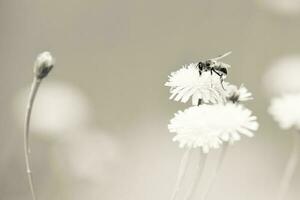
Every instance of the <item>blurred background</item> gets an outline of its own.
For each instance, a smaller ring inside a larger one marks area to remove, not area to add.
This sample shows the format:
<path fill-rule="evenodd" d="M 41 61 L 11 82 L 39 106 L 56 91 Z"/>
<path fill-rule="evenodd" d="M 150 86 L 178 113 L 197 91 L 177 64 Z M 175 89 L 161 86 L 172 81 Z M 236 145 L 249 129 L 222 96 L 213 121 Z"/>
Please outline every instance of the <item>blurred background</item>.
<path fill-rule="evenodd" d="M 56 59 L 55 68 L 43 83 L 33 112 L 31 137 L 32 159 L 32 166 L 38 199 L 51 200 L 103 199 L 108 200 L 123 199 L 164 200 L 169 198 L 173 188 L 180 160 L 184 151 L 171 141 L 173 135 L 168 132 L 167 125 L 175 112 L 189 105 L 170 101 L 168 88 L 164 86 L 169 74 L 185 64 L 213 57 L 231 50 L 233 54 L 226 58 L 225 62 L 232 65 L 227 81 L 238 85 L 243 83 L 253 94 L 255 99 L 246 104 L 258 117 L 261 126 L 254 139 L 246 138 L 230 147 L 229 151 L 209 199 L 247 200 L 274 199 L 284 167 L 291 149 L 291 136 L 288 131 L 282 131 L 269 115 L 267 111 L 271 97 L 278 95 L 277 88 L 290 80 L 299 85 L 300 63 L 300 0 L 255 0 L 245 1 L 233 0 L 223 1 L 211 0 L 165 1 L 117 0 L 76 0 L 70 1 L 48 0 L 0 0 L 0 25 L 1 29 L 0 44 L 0 86 L 1 90 L 0 103 L 0 200 L 27 200 L 31 199 L 26 176 L 23 151 L 23 121 L 28 89 L 33 78 L 32 67 L 37 54 L 46 50 L 50 51 Z M 299 199 L 300 168 L 296 173 L 287 199 Z M 218 155 L 219 151 L 212 151 L 209 155 L 211 167 Z M 271 72 L 277 65 L 281 65 L 281 71 Z M 292 63 L 295 71 L 285 70 Z M 197 150 L 195 150 L 193 162 L 196 162 Z M 209 176 L 209 165 L 204 176 Z M 195 165 L 191 164 L 191 176 Z M 270 72 L 277 75 L 272 78 Z M 282 78 L 277 82 L 276 76 Z"/>

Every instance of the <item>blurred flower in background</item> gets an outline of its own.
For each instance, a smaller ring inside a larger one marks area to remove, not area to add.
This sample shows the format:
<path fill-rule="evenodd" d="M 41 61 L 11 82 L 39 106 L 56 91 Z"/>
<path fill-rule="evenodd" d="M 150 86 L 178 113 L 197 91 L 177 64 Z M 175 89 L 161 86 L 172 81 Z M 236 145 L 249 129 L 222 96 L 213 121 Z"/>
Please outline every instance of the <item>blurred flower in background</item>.
<path fill-rule="evenodd" d="M 300 69 L 300 55 L 289 55 L 281 58 L 277 60 L 271 65 L 263 78 L 264 85 L 269 93 L 278 97 L 274 97 L 271 101 L 271 104 L 269 108 L 269 112 L 272 116 L 279 124 L 282 129 L 288 129 L 293 127 L 299 129 L 300 127 L 300 113 L 298 107 L 300 100 L 300 83 L 299 79 Z"/>
<path fill-rule="evenodd" d="M 271 102 L 271 106 L 269 107 L 269 111 L 270 113 L 273 117 L 279 124 L 282 129 L 288 129 L 293 127 L 297 129 L 298 130 L 300 130 L 300 111 L 299 107 L 300 99 L 300 93 L 296 94 L 291 94 L 285 95 L 279 98 L 273 98 Z"/>
<path fill-rule="evenodd" d="M 65 145 L 62 147 L 66 153 L 67 162 L 69 167 L 69 172 L 72 176 L 81 180 L 96 182 L 99 181 L 101 182 L 111 169 L 112 165 L 117 163 L 120 159 L 120 150 L 119 145 L 115 138 L 110 134 L 99 129 L 86 129 L 74 132 L 72 138 L 66 141 Z"/>
<path fill-rule="evenodd" d="M 97 127 L 86 127 L 79 130 L 75 130 L 71 133 L 69 135 L 68 139 L 56 143 L 51 147 L 52 153 L 51 166 L 55 176 L 59 185 L 56 187 L 64 186 L 64 190 L 61 194 L 67 194 L 68 198 L 63 199 L 78 199 L 87 198 L 92 200 L 98 198 L 105 193 L 105 188 L 113 184 L 116 174 L 116 168 L 122 164 L 120 142 L 111 133 L 104 131 Z"/>
<path fill-rule="evenodd" d="M 47 84 L 42 85 L 36 99 L 32 115 L 31 129 L 33 133 L 45 135 L 55 138 L 60 138 L 64 137 L 65 133 L 69 133 L 82 127 L 88 126 L 90 121 L 92 112 L 87 98 L 79 89 L 72 85 L 61 81 L 49 81 L 48 79 Z M 23 125 L 23 118 L 25 111 L 29 88 L 29 86 L 23 89 L 22 89 L 16 94 L 13 107 L 15 111 L 16 118 L 21 126 Z"/>
<path fill-rule="evenodd" d="M 283 15 L 292 16 L 296 15 L 300 13 L 300 0 L 257 0 L 257 3 L 263 6 L 273 12 Z"/>
<path fill-rule="evenodd" d="M 38 94 L 32 114 L 32 132 L 40 136 L 57 140 L 49 145 L 51 158 L 47 154 L 50 164 L 50 168 L 53 173 L 53 178 L 59 184 L 55 187 L 64 187 L 62 194 L 67 193 L 73 200 L 82 195 L 91 197 L 90 199 L 96 199 L 103 191 L 98 189 L 104 185 L 108 185 L 115 173 L 114 168 L 120 161 L 120 144 L 111 134 L 97 127 L 93 126 L 93 114 L 87 96 L 72 84 L 60 81 L 47 81 L 47 84 L 42 85 Z M 25 111 L 29 87 L 20 90 L 15 96 L 14 104 L 15 114 L 21 127 L 23 124 L 23 112 Z"/>
<path fill-rule="evenodd" d="M 300 96 L 300 83 L 299 79 L 300 67 L 300 56 L 288 56 L 282 58 L 278 60 L 271 66 L 269 70 L 266 74 L 263 81 L 267 89 L 271 94 L 279 96 L 280 97 L 274 97 L 271 99 L 271 103 L 268 110 L 269 112 L 282 129 L 293 129 L 299 132 L 300 128 L 300 112 L 299 108 Z M 292 182 L 293 177 L 299 161 L 299 154 L 300 146 L 299 133 L 294 133 L 292 141 L 292 148 L 288 159 L 286 163 L 282 178 L 280 182 L 277 197 L 276 199 L 281 200 L 287 199 L 286 198 Z"/>
<path fill-rule="evenodd" d="M 300 69 L 300 55 L 289 55 L 291 56 L 287 56 L 277 59 L 279 60 L 274 61 L 269 67 L 263 78 L 263 82 L 266 89 L 271 95 L 278 95 L 288 93 L 293 93 L 300 92 L 300 83 L 299 79 Z"/>

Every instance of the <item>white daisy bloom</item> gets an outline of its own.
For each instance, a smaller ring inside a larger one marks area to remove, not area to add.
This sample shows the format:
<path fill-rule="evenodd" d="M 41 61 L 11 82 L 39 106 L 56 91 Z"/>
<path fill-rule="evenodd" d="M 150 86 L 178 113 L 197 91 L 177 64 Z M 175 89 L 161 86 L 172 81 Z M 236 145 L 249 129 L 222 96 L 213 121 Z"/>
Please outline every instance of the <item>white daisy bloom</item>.
<path fill-rule="evenodd" d="M 234 103 L 239 102 L 251 100 L 253 99 L 252 95 L 253 94 L 249 92 L 247 88 L 242 85 L 238 88 L 237 86 L 233 85 L 227 85 L 229 86 L 225 87 L 226 91 L 226 94 L 227 100 Z"/>
<path fill-rule="evenodd" d="M 273 117 L 275 121 L 277 121 L 282 129 L 288 129 L 294 127 L 295 127 L 300 130 L 300 111 L 299 107 L 300 97 L 300 93 L 296 94 L 288 94 L 281 97 L 272 99 L 271 104 L 269 108 L 269 112 Z"/>
<path fill-rule="evenodd" d="M 173 99 L 176 101 L 180 101 L 184 103 L 188 102 L 191 97 L 192 99 L 192 104 L 197 106 L 199 99 L 204 103 L 217 103 L 224 102 L 226 96 L 225 91 L 222 86 L 220 78 L 217 74 L 209 72 L 202 72 L 200 77 L 199 71 L 197 67 L 197 63 L 193 63 L 182 67 L 182 68 L 177 71 L 170 74 L 168 82 L 164 85 L 171 87 L 170 90 L 171 95 L 169 99 Z"/>
<path fill-rule="evenodd" d="M 255 116 L 252 116 L 252 112 L 241 105 L 229 103 L 227 104 L 205 105 L 191 107 L 183 111 L 179 111 L 171 121 L 168 127 L 170 132 L 177 134 L 173 139 L 173 141 L 178 141 L 181 148 L 186 147 L 194 148 L 201 147 L 204 153 L 206 153 L 212 148 L 219 148 L 224 141 L 232 142 L 240 140 L 242 134 L 251 137 L 254 135 L 252 131 L 256 131 L 258 128 L 258 124 Z"/>

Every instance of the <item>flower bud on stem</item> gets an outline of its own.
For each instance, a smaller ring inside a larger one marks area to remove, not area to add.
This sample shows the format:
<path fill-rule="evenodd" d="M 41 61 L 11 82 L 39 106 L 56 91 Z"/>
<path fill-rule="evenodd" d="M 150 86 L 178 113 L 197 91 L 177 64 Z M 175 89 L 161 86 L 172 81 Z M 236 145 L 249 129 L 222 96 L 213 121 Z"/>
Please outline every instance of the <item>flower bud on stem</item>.
<path fill-rule="evenodd" d="M 36 196 L 34 190 L 32 178 L 32 174 L 30 164 L 30 160 L 29 155 L 30 153 L 29 140 L 30 122 L 32 110 L 35 98 L 40 85 L 43 78 L 45 78 L 54 66 L 54 60 L 49 52 L 44 52 L 39 55 L 36 60 L 34 66 L 34 77 L 31 88 L 25 116 L 24 135 L 24 148 L 25 158 L 26 170 L 27 174 L 32 197 L 33 200 L 36 200 Z"/>

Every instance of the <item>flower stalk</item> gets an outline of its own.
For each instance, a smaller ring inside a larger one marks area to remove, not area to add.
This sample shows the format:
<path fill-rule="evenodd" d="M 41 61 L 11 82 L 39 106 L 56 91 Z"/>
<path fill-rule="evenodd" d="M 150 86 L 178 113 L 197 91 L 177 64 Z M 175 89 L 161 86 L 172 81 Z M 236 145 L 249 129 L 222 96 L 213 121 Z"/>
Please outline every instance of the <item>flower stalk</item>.
<path fill-rule="evenodd" d="M 204 170 L 207 158 L 207 154 L 206 154 L 201 151 L 200 152 L 200 158 L 199 163 L 197 167 L 197 171 L 189 191 L 188 192 L 184 199 L 185 200 L 190 200 L 193 196 L 197 187 L 198 187 L 200 181 L 203 175 Z"/>
<path fill-rule="evenodd" d="M 227 143 L 226 142 L 221 150 L 221 155 L 220 155 L 218 160 L 217 165 L 213 174 L 211 177 L 210 182 L 209 180 L 208 186 L 206 190 L 205 192 L 204 190 L 203 197 L 200 199 L 205 200 L 206 200 L 216 181 L 217 176 L 224 161 L 224 159 L 227 153 L 228 147 L 229 144 Z"/>
<path fill-rule="evenodd" d="M 28 178 L 29 185 L 32 197 L 33 200 L 36 200 L 35 190 L 34 190 L 32 173 L 30 165 L 30 152 L 29 139 L 30 125 L 31 115 L 34 103 L 36 96 L 37 93 L 42 80 L 46 77 L 53 67 L 54 63 L 54 61 L 50 53 L 48 52 L 44 52 L 39 55 L 36 60 L 34 67 L 34 76 L 29 96 L 26 112 L 25 116 L 24 133 L 24 151 L 25 159 L 26 171 Z"/>
<path fill-rule="evenodd" d="M 297 134 L 293 134 L 293 145 L 291 153 L 285 168 L 283 176 L 280 183 L 279 191 L 277 196 L 277 200 L 281 200 L 285 199 L 287 193 L 290 187 L 291 181 L 299 161 L 300 141 L 299 133 L 295 133 Z"/>
<path fill-rule="evenodd" d="M 31 89 L 28 102 L 27 109 L 25 117 L 24 140 L 24 148 L 25 158 L 26 170 L 28 178 L 30 188 L 33 200 L 37 199 L 36 198 L 36 196 L 34 190 L 32 178 L 32 174 L 30 164 L 30 160 L 29 156 L 30 152 L 29 141 L 29 134 L 30 126 L 31 114 L 33 106 L 34 101 L 39 87 L 41 82 L 41 80 L 36 78 L 34 78 Z"/>
<path fill-rule="evenodd" d="M 186 173 L 186 170 L 188 165 L 189 157 L 190 159 L 191 148 L 188 148 L 185 152 L 181 160 L 179 168 L 178 173 L 176 180 L 174 189 L 172 194 L 170 200 L 175 200 L 178 194 L 180 188 L 182 184 L 183 179 Z"/>

